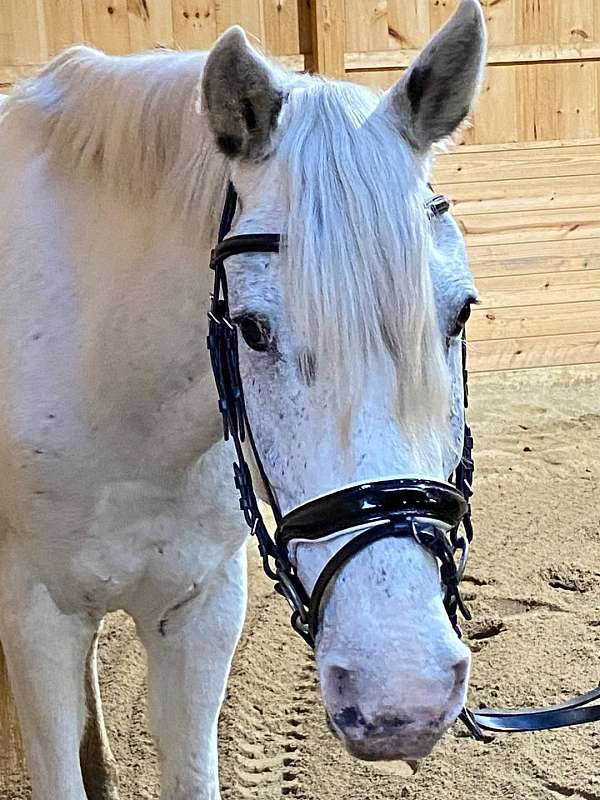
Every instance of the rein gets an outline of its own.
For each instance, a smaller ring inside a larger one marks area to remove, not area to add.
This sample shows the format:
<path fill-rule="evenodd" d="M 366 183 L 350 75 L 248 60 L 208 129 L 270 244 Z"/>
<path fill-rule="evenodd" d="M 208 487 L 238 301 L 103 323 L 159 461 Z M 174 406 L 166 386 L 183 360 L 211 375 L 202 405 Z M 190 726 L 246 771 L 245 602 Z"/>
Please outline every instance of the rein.
<path fill-rule="evenodd" d="M 337 491 L 302 505 L 283 516 L 265 471 L 249 425 L 239 367 L 237 326 L 231 321 L 225 260 L 233 255 L 251 253 L 279 253 L 280 234 L 247 234 L 228 237 L 237 207 L 237 192 L 229 182 L 216 246 L 211 253 L 210 267 L 214 272 L 214 285 L 210 300 L 208 346 L 219 399 L 218 403 L 223 422 L 225 440 L 233 439 L 237 461 L 233 463 L 234 480 L 240 496 L 240 506 L 252 535 L 256 537 L 264 571 L 292 608 L 291 625 L 314 649 L 323 598 L 336 575 L 347 562 L 375 541 L 392 537 L 413 539 L 438 561 L 444 593 L 444 605 L 456 633 L 461 638 L 458 615 L 470 621 L 471 615 L 462 599 L 459 588 L 465 570 L 473 535 L 470 501 L 474 474 L 472 433 L 465 420 L 462 456 L 450 482 L 408 479 L 369 482 Z M 459 716 L 475 739 L 486 740 L 484 731 L 497 732 L 538 731 L 600 721 L 600 705 L 589 705 L 600 698 L 600 687 L 558 705 L 542 709 L 497 710 L 484 708 L 476 711 L 465 708 Z M 293 539 L 317 540 L 358 527 L 358 533 L 338 550 L 324 566 L 309 597 L 288 555 L 288 545 Z M 243 446 L 248 443 L 271 505 L 276 524 L 275 537 L 269 534 L 259 508 Z M 450 209 L 446 197 L 435 195 L 424 206 L 430 220 L 440 217 Z M 462 365 L 465 411 L 468 406 L 467 344 L 462 336 Z"/>

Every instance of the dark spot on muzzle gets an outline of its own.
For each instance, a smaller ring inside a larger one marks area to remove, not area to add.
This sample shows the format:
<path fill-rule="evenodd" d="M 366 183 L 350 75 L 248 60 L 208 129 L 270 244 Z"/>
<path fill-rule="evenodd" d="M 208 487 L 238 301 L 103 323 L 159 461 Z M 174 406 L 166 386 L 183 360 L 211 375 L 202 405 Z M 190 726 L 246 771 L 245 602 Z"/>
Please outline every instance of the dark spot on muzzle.
<path fill-rule="evenodd" d="M 397 715 L 379 717 L 372 723 L 366 721 L 359 708 L 355 706 L 351 706 L 343 709 L 332 717 L 332 721 L 343 733 L 350 733 L 349 729 L 354 729 L 359 732 L 364 736 L 381 737 L 385 737 L 397 735 L 400 730 L 415 722 L 414 719 Z"/>

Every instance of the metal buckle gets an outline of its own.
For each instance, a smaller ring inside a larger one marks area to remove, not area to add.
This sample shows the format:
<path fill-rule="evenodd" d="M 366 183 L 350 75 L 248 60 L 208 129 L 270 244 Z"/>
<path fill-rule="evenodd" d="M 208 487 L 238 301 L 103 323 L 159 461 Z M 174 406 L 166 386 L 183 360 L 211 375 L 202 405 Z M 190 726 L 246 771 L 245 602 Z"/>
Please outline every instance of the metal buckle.
<path fill-rule="evenodd" d="M 426 202 L 425 207 L 428 213 L 429 218 L 432 219 L 440 217 L 449 211 L 450 205 L 448 198 L 443 195 L 437 195 Z"/>

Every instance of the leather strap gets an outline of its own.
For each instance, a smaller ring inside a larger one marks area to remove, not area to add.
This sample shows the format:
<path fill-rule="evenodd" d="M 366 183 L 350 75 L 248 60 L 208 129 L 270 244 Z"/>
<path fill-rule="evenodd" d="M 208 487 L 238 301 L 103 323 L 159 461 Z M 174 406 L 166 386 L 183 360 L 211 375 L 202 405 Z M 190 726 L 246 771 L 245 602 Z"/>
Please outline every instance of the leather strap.
<path fill-rule="evenodd" d="M 472 733 L 478 738 L 482 738 L 469 722 L 473 723 L 481 731 L 488 731 L 496 733 L 527 732 L 548 730 L 595 722 L 600 722 L 600 705 L 590 705 L 600 699 L 600 685 L 596 689 L 559 704 L 543 708 L 507 710 L 485 708 L 476 711 L 470 710 L 466 711 L 467 719 L 463 714 L 463 720 Z"/>
<path fill-rule="evenodd" d="M 208 343 L 219 396 L 219 408 L 223 416 L 225 438 L 232 436 L 238 461 L 234 466 L 235 480 L 240 493 L 240 505 L 252 533 L 256 535 L 266 574 L 276 582 L 276 586 L 293 608 L 293 627 L 313 646 L 322 598 L 331 581 L 345 563 L 374 541 L 392 536 L 413 537 L 440 560 L 442 577 L 446 590 L 445 605 L 451 620 L 460 635 L 456 619 L 457 610 L 470 618 L 459 597 L 458 586 L 473 533 L 469 500 L 472 494 L 473 463 L 471 431 L 466 423 L 463 454 L 455 475 L 455 491 L 459 498 L 452 498 L 447 486 L 439 498 L 429 498 L 453 518 L 460 509 L 466 537 L 458 538 L 458 528 L 454 529 L 450 544 L 442 531 L 418 531 L 406 506 L 386 520 L 373 519 L 369 528 L 343 546 L 329 561 L 319 576 L 309 600 L 287 558 L 286 545 L 294 537 L 322 538 L 324 520 L 319 520 L 319 537 L 310 534 L 314 524 L 314 512 L 333 511 L 337 517 L 341 508 L 310 503 L 283 519 L 260 460 L 248 423 L 238 367 L 236 327 L 229 320 L 225 258 L 240 252 L 279 252 L 281 240 L 279 234 L 248 234 L 226 238 L 235 216 L 237 197 L 233 184 L 229 184 L 219 232 L 219 242 L 211 255 L 211 267 L 216 273 L 211 305 Z M 546 730 L 600 721 L 600 694 L 599 687 L 560 704 L 544 708 L 510 710 L 482 709 L 475 711 L 465 708 L 460 716 L 475 739 L 486 740 L 486 732 L 518 732 Z M 247 434 L 261 477 L 270 495 L 278 525 L 277 543 L 271 539 L 260 513 L 241 445 Z M 433 219 L 444 214 L 449 209 L 446 199 L 437 195 L 427 203 L 428 215 Z M 463 338 L 463 377 L 465 408 L 468 404 L 468 376 L 466 366 L 466 342 Z M 354 499 L 343 490 L 331 499 L 334 505 L 342 494 L 347 501 Z M 458 570 L 453 558 L 458 550 L 464 551 Z M 381 512 L 386 504 L 380 497 Z M 429 492 L 436 488 L 429 481 Z"/>

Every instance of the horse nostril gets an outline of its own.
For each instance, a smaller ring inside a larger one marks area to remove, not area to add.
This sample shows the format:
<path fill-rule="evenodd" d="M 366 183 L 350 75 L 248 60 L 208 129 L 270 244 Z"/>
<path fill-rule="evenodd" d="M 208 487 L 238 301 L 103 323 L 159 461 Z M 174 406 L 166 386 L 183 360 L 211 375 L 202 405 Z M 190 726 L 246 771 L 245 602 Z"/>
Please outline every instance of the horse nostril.
<path fill-rule="evenodd" d="M 344 708 L 333 716 L 333 721 L 337 727 L 343 730 L 350 728 L 365 727 L 366 722 L 358 707 L 354 706 Z"/>
<path fill-rule="evenodd" d="M 350 698 L 354 690 L 354 674 L 350 671 L 342 667 L 336 666 L 332 666 L 327 671 L 326 677 L 327 687 L 330 693 L 341 699 L 343 698 L 347 700 Z"/>
<path fill-rule="evenodd" d="M 454 693 L 463 691 L 468 679 L 470 667 L 470 660 L 468 656 L 452 667 L 455 675 Z"/>

